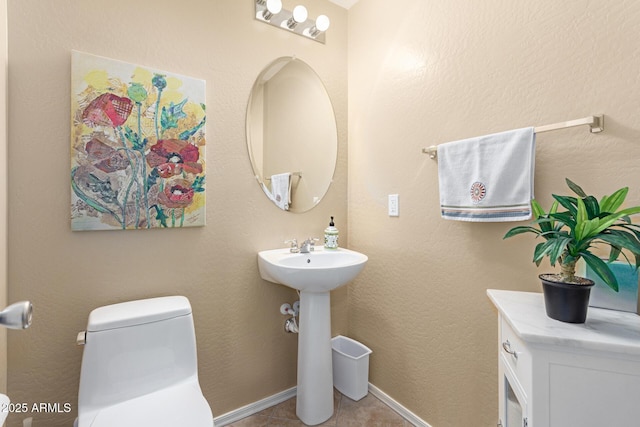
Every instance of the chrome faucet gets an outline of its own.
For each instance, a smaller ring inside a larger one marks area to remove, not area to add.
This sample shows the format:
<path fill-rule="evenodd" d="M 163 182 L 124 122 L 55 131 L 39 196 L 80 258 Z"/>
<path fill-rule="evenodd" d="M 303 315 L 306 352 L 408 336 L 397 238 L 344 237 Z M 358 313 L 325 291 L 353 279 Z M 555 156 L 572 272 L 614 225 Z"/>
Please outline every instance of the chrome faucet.
<path fill-rule="evenodd" d="M 315 242 L 320 240 L 317 238 L 312 238 L 310 237 L 304 241 L 299 249 L 300 253 L 307 253 L 311 252 L 315 250 Z"/>
<path fill-rule="evenodd" d="M 300 249 L 298 247 L 297 239 L 293 238 L 295 239 L 287 240 L 283 243 L 289 243 L 291 244 L 290 248 L 290 252 L 293 253 L 299 253 L 300 251 Z"/>
<path fill-rule="evenodd" d="M 290 253 L 307 253 L 311 252 L 315 250 L 315 242 L 319 241 L 319 239 L 310 237 L 303 242 L 299 247 L 296 238 L 289 240 L 285 241 L 284 243 L 290 244 Z"/>

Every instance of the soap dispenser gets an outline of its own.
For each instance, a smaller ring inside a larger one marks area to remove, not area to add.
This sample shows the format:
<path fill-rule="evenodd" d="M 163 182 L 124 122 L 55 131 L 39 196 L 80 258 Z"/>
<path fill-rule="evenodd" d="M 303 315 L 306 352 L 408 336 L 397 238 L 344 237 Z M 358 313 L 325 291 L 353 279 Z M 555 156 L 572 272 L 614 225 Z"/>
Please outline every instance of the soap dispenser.
<path fill-rule="evenodd" d="M 338 244 L 339 230 L 335 226 L 333 219 L 334 217 L 332 216 L 328 227 L 324 231 L 324 245 L 325 249 L 338 249 Z"/>

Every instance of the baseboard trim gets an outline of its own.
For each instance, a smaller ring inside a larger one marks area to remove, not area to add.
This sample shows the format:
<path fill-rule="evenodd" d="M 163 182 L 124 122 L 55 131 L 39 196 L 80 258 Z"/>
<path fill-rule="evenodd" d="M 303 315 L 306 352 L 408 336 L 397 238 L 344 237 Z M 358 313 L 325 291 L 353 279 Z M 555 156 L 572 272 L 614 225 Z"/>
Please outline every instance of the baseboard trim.
<path fill-rule="evenodd" d="M 370 383 L 369 382 L 368 388 L 369 392 L 384 403 L 410 423 L 417 427 L 431 427 L 428 423 L 423 420 L 382 391 L 382 390 Z"/>
<path fill-rule="evenodd" d="M 293 387 L 258 401 L 219 416 L 214 418 L 215 427 L 222 427 L 240 420 L 260 412 L 266 409 L 274 406 L 296 396 L 297 387 Z M 368 387 L 369 392 L 396 412 L 405 419 L 416 427 L 432 427 L 427 423 L 374 385 L 369 382 Z"/>
<path fill-rule="evenodd" d="M 215 427 L 222 427 L 252 415 L 283 402 L 291 398 L 296 396 L 296 387 L 291 388 L 283 391 L 258 401 L 219 416 L 214 418 Z"/>

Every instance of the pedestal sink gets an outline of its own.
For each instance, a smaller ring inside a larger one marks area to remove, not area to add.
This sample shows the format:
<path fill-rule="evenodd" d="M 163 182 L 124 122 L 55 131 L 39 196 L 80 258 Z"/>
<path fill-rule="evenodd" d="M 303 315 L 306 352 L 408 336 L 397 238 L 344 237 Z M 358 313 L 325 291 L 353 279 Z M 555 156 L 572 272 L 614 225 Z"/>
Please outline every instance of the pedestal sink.
<path fill-rule="evenodd" d="M 356 277 L 364 267 L 368 259 L 366 255 L 347 249 L 326 250 L 321 247 L 309 253 L 291 253 L 289 249 L 277 249 L 258 252 L 258 264 L 261 277 L 268 281 L 287 286 L 300 291 L 300 316 L 298 350 L 297 406 L 296 413 L 302 422 L 308 425 L 317 425 L 329 419 L 333 413 L 333 381 L 331 339 L 330 291 L 345 285 Z"/>

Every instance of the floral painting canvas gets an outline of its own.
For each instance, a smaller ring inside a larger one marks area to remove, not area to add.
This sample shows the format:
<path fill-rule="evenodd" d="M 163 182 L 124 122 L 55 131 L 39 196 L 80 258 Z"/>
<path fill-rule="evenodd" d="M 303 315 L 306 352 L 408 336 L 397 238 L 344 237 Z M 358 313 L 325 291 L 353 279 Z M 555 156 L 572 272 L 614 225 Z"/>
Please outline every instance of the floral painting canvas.
<path fill-rule="evenodd" d="M 117 230 L 205 226 L 205 124 L 206 120 L 205 99 L 205 81 L 110 59 L 74 51 L 72 57 L 71 133 L 71 225 L 73 230 Z"/>

